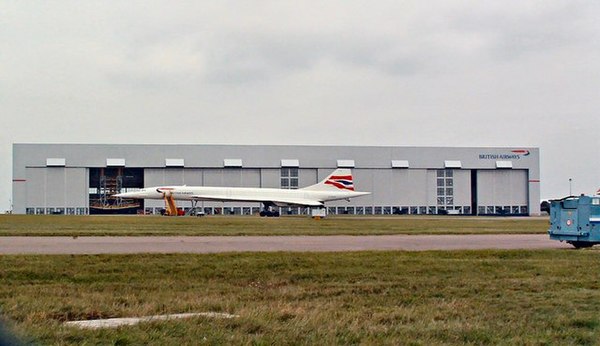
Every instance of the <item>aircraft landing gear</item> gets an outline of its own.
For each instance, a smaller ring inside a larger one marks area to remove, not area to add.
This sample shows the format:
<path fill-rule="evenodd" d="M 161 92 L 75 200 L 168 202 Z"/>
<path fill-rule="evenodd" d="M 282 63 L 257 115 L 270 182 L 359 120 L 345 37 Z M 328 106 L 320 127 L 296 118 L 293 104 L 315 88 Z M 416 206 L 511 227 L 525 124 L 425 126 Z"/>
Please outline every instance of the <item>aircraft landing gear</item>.
<path fill-rule="evenodd" d="M 258 214 L 262 217 L 279 217 L 280 215 L 281 214 L 277 211 L 265 210 L 263 210 Z"/>
<path fill-rule="evenodd" d="M 271 210 L 271 207 L 275 205 L 271 203 L 263 203 L 265 208 L 264 209 L 260 211 L 259 215 L 262 217 L 279 217 L 280 215 L 279 211 L 273 210 Z"/>
<path fill-rule="evenodd" d="M 191 201 L 192 205 L 191 209 L 188 211 L 186 215 L 191 216 L 196 216 L 200 217 L 205 215 L 204 210 L 201 208 L 197 206 L 198 202 L 197 200 L 193 200 Z"/>

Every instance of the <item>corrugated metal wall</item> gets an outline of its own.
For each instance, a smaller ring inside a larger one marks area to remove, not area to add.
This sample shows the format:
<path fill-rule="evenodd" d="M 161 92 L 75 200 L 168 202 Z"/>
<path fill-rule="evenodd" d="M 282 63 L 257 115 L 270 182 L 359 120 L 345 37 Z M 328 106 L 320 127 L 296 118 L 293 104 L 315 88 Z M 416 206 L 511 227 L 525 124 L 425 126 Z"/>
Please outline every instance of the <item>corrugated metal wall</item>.
<path fill-rule="evenodd" d="M 510 207 L 512 212 L 539 213 L 539 151 L 531 148 L 531 153 L 514 160 L 514 169 L 495 169 L 495 161 L 480 153 L 503 155 L 511 150 L 504 148 L 318 147 L 234 146 L 176 146 L 60 145 L 24 144 L 14 146 L 13 182 L 15 213 L 25 213 L 27 208 L 34 211 L 45 208 L 89 208 L 89 167 L 105 167 L 107 158 L 124 158 L 127 167 L 144 169 L 144 186 L 169 185 L 191 185 L 280 188 L 281 184 L 281 160 L 285 158 L 299 162 L 299 187 L 311 185 L 323 179 L 335 169 L 336 160 L 344 159 L 355 160 L 356 166 L 353 170 L 356 190 L 369 191 L 373 194 L 348 201 L 329 202 L 327 206 L 351 213 L 386 213 L 398 208 L 406 208 L 412 213 L 433 213 L 448 206 L 439 206 L 437 179 L 438 170 L 443 169 L 445 159 L 462 160 L 462 169 L 453 169 L 453 196 L 452 208 L 461 208 L 460 213 L 466 213 L 471 206 L 471 171 L 476 170 L 478 207 L 483 207 L 481 214 L 486 214 L 499 208 Z M 227 203 L 212 203 L 205 202 L 204 206 L 239 207 L 256 206 L 259 204 Z M 185 167 L 165 167 L 165 158 L 180 158 L 185 161 Z M 65 158 L 66 167 L 46 167 L 47 158 Z M 391 168 L 391 160 L 406 159 L 410 164 L 410 168 Z M 222 167 L 225 158 L 243 162 L 243 168 Z M 145 201 L 146 208 L 163 208 L 163 201 Z"/>

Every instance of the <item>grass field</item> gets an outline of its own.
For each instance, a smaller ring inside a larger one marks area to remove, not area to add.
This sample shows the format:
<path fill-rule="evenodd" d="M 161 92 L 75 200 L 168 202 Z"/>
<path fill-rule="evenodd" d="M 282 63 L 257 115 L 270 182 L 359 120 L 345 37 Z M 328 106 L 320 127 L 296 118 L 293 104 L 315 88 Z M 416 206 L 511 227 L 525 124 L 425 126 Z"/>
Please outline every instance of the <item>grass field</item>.
<path fill-rule="evenodd" d="M 0 256 L 0 312 L 12 320 L 12 329 L 41 344 L 77 345 L 84 344 L 180 344 L 419 344 L 424 345 L 447 344 L 599 344 L 600 338 L 600 250 L 413 252 L 299 253 L 192 255 L 68 256 Z M 199 311 L 217 311 L 239 314 L 236 320 L 212 320 L 204 318 L 143 324 L 110 330 L 84 331 L 61 325 L 66 320 L 136 316 Z"/>
<path fill-rule="evenodd" d="M 500 218 L 458 217 L 416 217 L 408 216 L 374 217 L 332 217 L 321 220 L 315 220 L 305 217 L 262 218 L 258 217 L 226 217 L 212 216 L 200 218 L 194 217 L 177 217 L 173 218 L 156 216 L 39 216 L 17 215 L 0 215 L 0 236 L 19 235 L 77 236 L 94 235 L 246 235 L 326 235 L 433 234 L 533 233 L 546 233 L 548 228 L 548 218 Z"/>

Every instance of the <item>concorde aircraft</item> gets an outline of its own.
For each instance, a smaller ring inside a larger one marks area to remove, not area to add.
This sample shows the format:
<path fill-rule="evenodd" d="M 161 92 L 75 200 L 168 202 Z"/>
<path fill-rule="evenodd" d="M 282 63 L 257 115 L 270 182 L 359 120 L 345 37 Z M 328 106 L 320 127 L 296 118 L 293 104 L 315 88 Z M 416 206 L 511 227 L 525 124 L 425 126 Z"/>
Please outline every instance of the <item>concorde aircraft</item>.
<path fill-rule="evenodd" d="M 337 169 L 326 178 L 317 184 L 294 190 L 270 188 L 215 187 L 193 186 L 166 186 L 148 187 L 134 192 L 120 193 L 113 196 L 128 199 L 164 199 L 167 206 L 167 214 L 176 215 L 176 208 L 174 200 L 188 200 L 193 202 L 202 201 L 218 201 L 225 202 L 234 201 L 263 203 L 265 209 L 260 212 L 260 216 L 279 216 L 278 212 L 270 210 L 274 206 L 302 206 L 322 208 L 327 201 L 344 200 L 370 194 L 370 192 L 355 192 L 352 174 L 350 169 Z"/>

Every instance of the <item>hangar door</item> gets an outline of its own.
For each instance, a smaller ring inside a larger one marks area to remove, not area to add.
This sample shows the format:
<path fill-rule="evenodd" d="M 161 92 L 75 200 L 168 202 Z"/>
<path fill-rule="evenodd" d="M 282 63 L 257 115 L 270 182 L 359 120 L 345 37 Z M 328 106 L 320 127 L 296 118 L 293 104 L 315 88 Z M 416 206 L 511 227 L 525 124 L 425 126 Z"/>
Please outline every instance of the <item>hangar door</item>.
<path fill-rule="evenodd" d="M 477 211 L 479 215 L 528 215 L 528 170 L 477 170 Z"/>
<path fill-rule="evenodd" d="M 27 185 L 26 198 L 26 214 L 87 214 L 87 205 L 86 195 L 88 188 L 88 182 L 85 168 L 45 167 L 41 168 L 33 167 L 26 167 Z"/>

